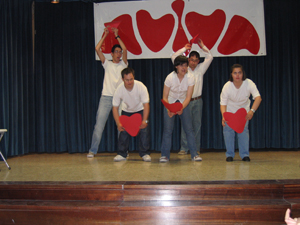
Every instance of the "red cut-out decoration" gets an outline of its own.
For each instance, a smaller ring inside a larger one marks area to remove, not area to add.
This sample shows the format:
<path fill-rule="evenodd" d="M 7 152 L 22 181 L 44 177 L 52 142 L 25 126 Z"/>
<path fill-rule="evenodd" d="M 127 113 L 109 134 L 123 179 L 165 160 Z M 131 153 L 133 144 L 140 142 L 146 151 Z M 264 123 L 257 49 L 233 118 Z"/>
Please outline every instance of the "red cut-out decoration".
<path fill-rule="evenodd" d="M 188 44 L 188 39 L 182 26 L 181 19 L 183 12 L 184 6 L 185 4 L 183 0 L 177 0 L 172 3 L 172 8 L 177 15 L 178 17 L 178 26 L 175 38 L 172 47 L 174 52 L 183 47 L 187 42 Z"/>
<path fill-rule="evenodd" d="M 119 120 L 122 125 L 125 129 L 127 133 L 133 137 L 137 136 L 139 132 L 141 123 L 142 123 L 142 118 L 141 114 L 137 113 L 134 114 L 130 116 L 122 115 L 119 118 Z"/>
<path fill-rule="evenodd" d="M 202 15 L 195 12 L 191 12 L 186 15 L 185 20 L 186 26 L 190 34 L 194 37 L 198 34 L 199 34 L 199 38 L 201 39 L 208 49 L 214 48 L 213 47 L 217 41 L 224 27 L 226 18 L 225 12 L 223 10 L 217 9 L 211 15 L 207 16 Z"/>
<path fill-rule="evenodd" d="M 171 112 L 176 113 L 181 110 L 183 106 L 182 107 L 182 103 L 178 102 L 177 102 L 170 104 L 166 102 L 162 99 L 161 100 L 162 102 L 165 107 Z"/>
<path fill-rule="evenodd" d="M 143 52 L 135 36 L 132 23 L 132 19 L 130 15 L 126 14 L 118 17 L 111 22 L 120 21 L 120 23 L 118 29 L 118 34 L 121 38 L 125 45 L 128 51 L 130 51 L 132 54 L 139 55 Z M 113 33 L 109 33 L 104 42 L 102 46 L 102 52 L 107 53 L 105 54 L 111 53 L 111 49 L 113 45 L 118 44 L 119 44 L 118 40 L 115 37 Z"/>
<path fill-rule="evenodd" d="M 237 113 L 225 112 L 223 115 L 226 122 L 227 120 L 227 125 L 232 128 L 232 129 L 238 133 L 242 133 L 244 129 L 245 125 L 247 121 L 246 119 L 247 111 L 246 112 L 245 108 L 240 108 L 240 109 L 235 112 Z"/>
<path fill-rule="evenodd" d="M 112 32 L 113 34 L 112 28 L 115 27 L 113 28 L 118 28 L 118 27 L 121 22 L 119 21 L 112 21 L 114 22 L 104 23 L 105 28 L 106 26 L 111 34 Z"/>
<path fill-rule="evenodd" d="M 235 15 L 231 20 L 227 30 L 221 42 L 218 47 L 218 51 L 222 54 L 227 55 L 229 55 L 242 49 L 246 49 L 253 54 L 258 54 L 260 47 L 260 42 L 259 37 L 254 27 L 248 20 L 243 17 Z"/>
<path fill-rule="evenodd" d="M 148 11 L 142 10 L 141 10 L 136 13 L 137 26 L 141 37 L 144 42 L 149 49 L 154 52 L 157 52 L 164 48 L 172 34 L 173 29 L 174 27 L 175 21 L 174 17 L 170 14 L 165 15 L 162 17 L 156 20 L 152 18 Z"/>

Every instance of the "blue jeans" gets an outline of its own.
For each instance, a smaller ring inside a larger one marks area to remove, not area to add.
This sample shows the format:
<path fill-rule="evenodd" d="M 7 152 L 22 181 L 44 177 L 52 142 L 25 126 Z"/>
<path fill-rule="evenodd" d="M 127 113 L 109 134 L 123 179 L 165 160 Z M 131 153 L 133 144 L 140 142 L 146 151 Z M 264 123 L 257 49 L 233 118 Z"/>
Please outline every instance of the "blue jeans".
<path fill-rule="evenodd" d="M 138 135 L 139 139 L 139 153 L 140 157 L 143 157 L 145 155 L 150 155 L 150 150 L 149 152 L 150 146 L 150 141 L 149 128 L 149 124 L 146 128 L 142 129 L 141 128 Z M 118 148 L 117 154 L 122 156 L 126 158 L 129 150 L 129 145 L 131 137 L 126 131 L 121 131 L 119 135 Z M 122 115 L 130 116 L 132 115 L 136 113 L 131 113 L 130 113 L 122 111 Z M 142 111 L 136 112 L 137 113 L 141 114 L 143 117 L 143 109 Z"/>
<path fill-rule="evenodd" d="M 195 135 L 195 139 L 196 143 L 197 151 L 200 151 L 201 135 L 201 128 L 202 114 L 203 102 L 202 98 L 195 100 L 190 102 L 189 105 L 191 113 L 192 123 L 193 128 Z M 187 152 L 188 152 L 189 149 L 188 148 L 186 135 L 184 131 L 183 126 L 181 126 L 181 149 L 179 150 L 183 150 Z"/>
<path fill-rule="evenodd" d="M 172 142 L 172 134 L 174 126 L 175 116 L 171 117 L 171 119 L 168 115 L 167 110 L 168 109 L 164 108 L 164 127 L 162 140 L 161 149 L 161 156 L 166 156 L 169 160 L 170 158 L 170 153 Z M 192 124 L 192 120 L 190 115 L 190 111 L 189 104 L 183 111 L 183 113 L 179 116 L 181 120 L 185 134 L 186 132 L 188 146 L 190 150 L 191 154 L 191 158 L 194 158 L 197 154 L 196 146 L 195 137 Z"/>
<path fill-rule="evenodd" d="M 99 145 L 101 140 L 103 131 L 107 120 L 110 113 L 112 109 L 112 101 L 113 97 L 111 96 L 101 96 L 100 100 L 96 117 L 96 124 L 95 124 L 93 133 L 91 147 L 89 151 L 90 152 L 96 154 L 97 154 Z"/>
<path fill-rule="evenodd" d="M 223 128 L 223 132 L 226 149 L 226 157 L 233 157 L 234 159 L 235 153 L 235 134 L 236 132 L 226 124 L 225 125 Z M 247 121 L 245 125 L 244 131 L 241 134 L 237 133 L 239 150 L 239 154 L 242 159 L 247 156 L 249 156 L 249 137 L 248 122 L 250 121 Z"/>

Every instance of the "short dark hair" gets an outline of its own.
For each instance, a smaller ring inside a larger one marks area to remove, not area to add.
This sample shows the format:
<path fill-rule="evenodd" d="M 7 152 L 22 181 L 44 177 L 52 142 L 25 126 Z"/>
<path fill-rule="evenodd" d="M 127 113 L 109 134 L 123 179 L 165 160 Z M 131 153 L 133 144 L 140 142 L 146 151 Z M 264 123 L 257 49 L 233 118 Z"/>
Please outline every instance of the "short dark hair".
<path fill-rule="evenodd" d="M 111 52 L 113 53 L 114 52 L 116 48 L 120 48 L 122 51 L 122 47 L 118 44 L 116 44 L 112 47 Z"/>
<path fill-rule="evenodd" d="M 187 57 L 183 56 L 184 55 L 180 55 L 176 57 L 174 61 L 174 70 L 177 74 L 177 68 L 175 68 L 179 65 L 187 64 L 188 66 L 188 61 Z"/>
<path fill-rule="evenodd" d="M 242 65 L 238 64 L 233 64 L 235 65 L 231 66 L 231 70 L 230 74 L 229 81 L 233 82 L 232 73 L 235 68 L 241 68 L 242 72 L 243 72 L 243 76 L 242 80 L 245 80 L 246 78 L 246 74 Z"/>
<path fill-rule="evenodd" d="M 194 56 L 198 59 L 200 60 L 200 56 L 199 52 L 195 51 L 191 51 L 189 55 L 189 59 L 190 58 L 193 56 Z"/>
<path fill-rule="evenodd" d="M 124 75 L 128 75 L 128 74 L 132 73 L 133 77 L 135 77 L 135 72 L 133 68 L 127 67 L 125 68 L 121 71 L 122 80 L 123 78 L 124 80 Z"/>

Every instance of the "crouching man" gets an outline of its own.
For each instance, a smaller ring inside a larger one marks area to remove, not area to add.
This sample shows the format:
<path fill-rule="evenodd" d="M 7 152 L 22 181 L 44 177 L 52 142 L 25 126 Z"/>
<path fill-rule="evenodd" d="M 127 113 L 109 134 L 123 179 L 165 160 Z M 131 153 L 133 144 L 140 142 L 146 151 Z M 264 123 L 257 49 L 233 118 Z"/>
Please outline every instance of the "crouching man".
<path fill-rule="evenodd" d="M 130 136 L 126 131 L 122 125 L 119 120 L 119 116 L 118 109 L 122 101 L 122 115 L 130 116 L 136 113 L 141 114 L 142 118 L 142 123 L 139 128 L 140 128 L 139 135 L 139 154 L 145 162 L 150 162 L 151 158 L 149 154 L 149 139 L 148 118 L 150 109 L 149 102 L 149 95 L 148 91 L 146 87 L 142 82 L 135 80 L 135 73 L 133 69 L 128 67 L 128 68 L 123 69 L 121 73 L 123 82 L 119 85 L 114 94 L 113 99 L 113 115 L 117 126 L 119 131 L 120 131 L 118 143 L 118 148 L 117 155 L 114 159 L 114 161 L 122 161 L 126 160 L 129 148 Z"/>

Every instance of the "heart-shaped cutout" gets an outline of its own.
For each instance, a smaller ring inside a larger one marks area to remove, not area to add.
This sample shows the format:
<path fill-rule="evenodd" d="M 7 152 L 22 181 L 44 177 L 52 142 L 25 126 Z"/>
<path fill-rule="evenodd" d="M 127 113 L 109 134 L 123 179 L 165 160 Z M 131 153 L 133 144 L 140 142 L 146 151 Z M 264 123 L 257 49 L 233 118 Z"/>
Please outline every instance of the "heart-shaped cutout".
<path fill-rule="evenodd" d="M 113 28 L 118 28 L 118 26 L 119 26 L 121 22 L 119 21 L 111 21 L 113 22 L 104 23 L 105 27 L 107 27 L 110 33 L 113 33 L 112 28 L 115 27 Z"/>
<path fill-rule="evenodd" d="M 245 125 L 247 121 L 246 120 L 247 110 L 246 112 L 245 108 L 240 108 L 240 109 L 235 112 L 237 113 L 226 112 L 223 114 L 224 118 L 227 122 L 228 126 L 232 128 L 232 129 L 238 133 L 242 133 L 244 129 Z"/>
<path fill-rule="evenodd" d="M 133 137 L 137 136 L 139 132 L 140 128 L 139 128 L 142 122 L 142 118 L 141 114 L 137 113 L 134 114 L 130 116 L 122 115 L 119 118 L 119 120 L 122 125 L 125 129 L 127 133 Z"/>
<path fill-rule="evenodd" d="M 170 104 L 166 102 L 162 99 L 161 100 L 163 104 L 170 112 L 175 113 L 176 113 L 181 110 L 183 106 L 182 107 L 182 103 L 178 102 L 177 102 Z"/>

